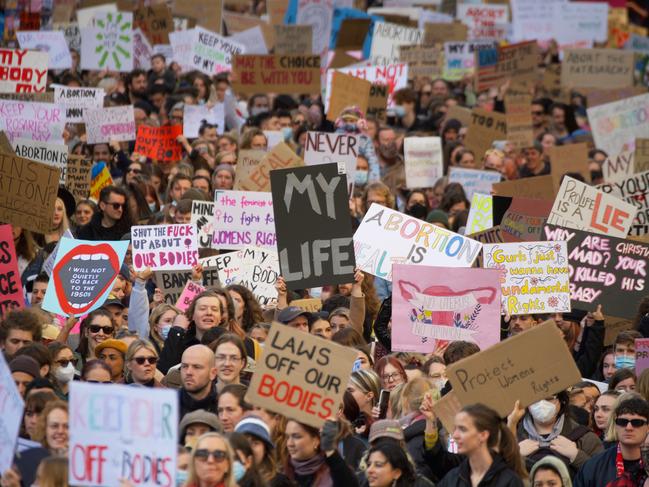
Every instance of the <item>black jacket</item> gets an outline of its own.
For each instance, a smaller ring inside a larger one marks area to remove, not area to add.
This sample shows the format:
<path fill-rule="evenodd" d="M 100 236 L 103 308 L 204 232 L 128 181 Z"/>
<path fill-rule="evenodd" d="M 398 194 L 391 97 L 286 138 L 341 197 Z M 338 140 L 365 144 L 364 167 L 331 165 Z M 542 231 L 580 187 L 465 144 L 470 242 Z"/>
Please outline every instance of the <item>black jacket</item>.
<path fill-rule="evenodd" d="M 380 344 L 383 345 L 388 352 L 391 352 L 391 332 L 388 325 L 392 315 L 392 297 L 390 296 L 383 301 L 374 323 L 374 332 L 377 339 Z"/>
<path fill-rule="evenodd" d="M 504 461 L 498 454 L 493 454 L 493 463 L 485 475 L 479 483 L 477 487 L 523 487 L 524 484 L 522 480 Z M 438 485 L 438 487 L 472 487 L 471 478 L 471 473 L 468 459 L 464 459 L 460 465 L 449 472 Z"/>
<path fill-rule="evenodd" d="M 181 362 L 182 354 L 189 347 L 201 343 L 195 336 L 195 326 L 192 322 L 187 330 L 177 326 L 173 326 L 170 330 L 161 352 L 157 367 L 165 375 L 170 368 Z"/>
<path fill-rule="evenodd" d="M 604 321 L 596 321 L 591 327 L 585 327 L 582 339 L 582 344 L 578 353 L 572 353 L 576 364 L 582 376 L 590 378 L 594 376 L 597 370 L 597 366 L 603 350 L 604 344 L 604 338 L 605 332 Z"/>
<path fill-rule="evenodd" d="M 333 486 L 352 487 L 358 487 L 358 480 L 352 471 L 337 451 L 329 457 L 325 457 L 325 462 L 329 469 L 329 474 L 332 480 Z M 318 487 L 319 482 L 317 483 L 319 471 L 310 475 L 297 475 L 292 471 L 286 473 L 289 479 L 293 480 L 298 487 Z M 289 460 L 289 468 L 291 469 Z"/>
<path fill-rule="evenodd" d="M 120 222 L 109 228 L 102 227 L 101 221 L 103 216 L 100 210 L 92 216 L 90 223 L 79 228 L 77 232 L 76 238 L 80 240 L 100 241 L 105 240 L 112 241 L 116 241 L 120 240 L 122 236 L 130 231 L 130 225 Z"/>
<path fill-rule="evenodd" d="M 617 473 L 616 468 L 617 442 L 614 445 L 606 450 L 594 456 L 584 464 L 577 474 L 573 483 L 573 487 L 596 487 L 605 486 L 616 478 Z"/>
<path fill-rule="evenodd" d="M 184 389 L 179 389 L 179 421 L 181 421 L 185 414 L 187 414 L 196 410 L 203 409 L 209 412 L 216 414 L 218 413 L 217 402 L 218 398 L 215 385 L 212 385 L 211 391 L 207 397 L 201 400 L 196 400 L 189 395 Z"/>
<path fill-rule="evenodd" d="M 436 477 L 426 461 L 424 449 L 424 434 L 426 423 L 425 418 L 414 422 L 403 430 L 405 440 L 408 452 L 414 463 L 415 464 L 416 472 L 433 482 L 437 481 L 440 477 Z"/>

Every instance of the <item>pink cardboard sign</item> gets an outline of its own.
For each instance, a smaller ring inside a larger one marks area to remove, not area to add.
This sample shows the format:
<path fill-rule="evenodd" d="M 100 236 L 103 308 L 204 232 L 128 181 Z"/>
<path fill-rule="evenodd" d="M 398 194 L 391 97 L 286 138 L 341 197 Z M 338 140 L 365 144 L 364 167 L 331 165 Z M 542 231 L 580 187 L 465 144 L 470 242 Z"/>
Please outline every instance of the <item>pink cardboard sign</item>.
<path fill-rule="evenodd" d="M 635 345 L 636 357 L 635 370 L 636 376 L 639 376 L 643 370 L 649 368 L 649 338 L 643 338 L 641 339 L 635 339 Z"/>
<path fill-rule="evenodd" d="M 177 308 L 184 312 L 188 309 L 195 297 L 205 290 L 206 288 L 190 280 L 186 284 L 176 304 Z"/>
<path fill-rule="evenodd" d="M 432 267 L 417 265 L 393 264 L 392 348 L 396 351 L 405 351 L 430 353 L 451 341 L 463 340 L 474 342 L 483 350 L 499 342 L 500 336 L 500 294 L 499 274 L 492 269 Z"/>

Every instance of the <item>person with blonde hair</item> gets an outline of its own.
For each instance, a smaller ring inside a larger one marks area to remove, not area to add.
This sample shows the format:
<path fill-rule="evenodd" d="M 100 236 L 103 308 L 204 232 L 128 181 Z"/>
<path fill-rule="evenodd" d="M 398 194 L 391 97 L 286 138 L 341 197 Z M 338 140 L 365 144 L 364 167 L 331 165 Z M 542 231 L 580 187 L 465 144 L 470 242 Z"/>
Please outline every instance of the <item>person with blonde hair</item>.
<path fill-rule="evenodd" d="M 126 352 L 125 361 L 125 375 L 127 384 L 136 384 L 148 387 L 163 387 L 155 378 L 156 367 L 159 357 L 157 350 L 149 340 L 137 339 L 130 344 Z"/>
<path fill-rule="evenodd" d="M 235 487 L 237 486 L 234 476 L 234 453 L 232 448 L 227 439 L 221 434 L 214 432 L 210 432 L 204 434 L 199 438 L 193 451 L 192 450 L 188 471 L 188 476 L 185 487 Z"/>
<path fill-rule="evenodd" d="M 34 485 L 38 485 L 38 487 L 59 487 L 68 485 L 68 459 L 62 456 L 51 456 L 42 460 L 38 467 L 36 474 L 36 481 Z"/>

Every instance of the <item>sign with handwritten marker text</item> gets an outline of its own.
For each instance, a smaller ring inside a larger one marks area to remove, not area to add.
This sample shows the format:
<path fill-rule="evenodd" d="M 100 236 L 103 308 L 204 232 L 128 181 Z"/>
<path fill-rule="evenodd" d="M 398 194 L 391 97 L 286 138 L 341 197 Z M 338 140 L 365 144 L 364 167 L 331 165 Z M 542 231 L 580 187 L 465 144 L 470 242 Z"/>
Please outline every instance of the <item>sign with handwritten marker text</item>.
<path fill-rule="evenodd" d="M 16 49 L 3 49 L 0 49 L 0 93 L 19 93 L 42 92 L 46 90 L 47 83 L 48 57 L 47 53 L 34 50 Z"/>
<path fill-rule="evenodd" d="M 198 246 L 196 224 L 172 224 L 170 225 L 154 225 L 132 226 L 131 237 L 133 256 L 133 263 L 135 270 L 141 270 L 149 267 L 153 270 L 183 270 L 190 269 L 198 263 Z"/>

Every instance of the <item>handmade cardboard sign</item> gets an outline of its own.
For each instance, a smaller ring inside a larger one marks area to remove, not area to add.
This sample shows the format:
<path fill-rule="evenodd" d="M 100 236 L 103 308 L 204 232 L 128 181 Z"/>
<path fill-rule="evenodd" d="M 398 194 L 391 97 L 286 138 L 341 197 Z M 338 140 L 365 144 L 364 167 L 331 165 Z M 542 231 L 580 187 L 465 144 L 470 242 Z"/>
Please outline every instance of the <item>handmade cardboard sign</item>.
<path fill-rule="evenodd" d="M 76 202 L 88 198 L 90 190 L 91 180 L 91 172 L 93 163 L 92 159 L 86 158 L 85 156 L 71 155 L 68 158 L 65 186 L 75 198 Z"/>
<path fill-rule="evenodd" d="M 387 280 L 392 281 L 392 264 L 396 263 L 451 267 L 471 267 L 482 248 L 482 244 L 473 240 L 383 206 L 373 203 L 365 215 L 354 235 L 354 246 L 357 266 L 364 271 Z"/>
<path fill-rule="evenodd" d="M 447 367 L 447 375 L 461 404 L 482 403 L 496 410 L 501 417 L 505 417 L 512 411 L 515 401 L 520 400 L 520 406 L 524 408 L 537 401 L 548 397 L 573 385 L 581 380 L 581 375 L 557 325 L 552 321 L 547 321 L 531 329 L 457 362 Z"/>
<path fill-rule="evenodd" d="M 192 202 L 191 219 L 190 223 L 195 224 L 197 229 L 198 248 L 211 248 L 211 244 L 214 230 L 214 216 L 215 206 L 213 202 L 194 200 Z"/>
<path fill-rule="evenodd" d="M 133 31 L 133 46 L 134 68 L 137 69 L 142 69 L 146 71 L 151 70 L 151 57 L 153 56 L 154 52 L 153 48 L 140 28 L 135 28 Z M 172 55 L 173 53 L 173 44 L 172 47 Z M 186 32 L 185 30 L 180 32 Z"/>
<path fill-rule="evenodd" d="M 69 316 L 82 316 L 102 306 L 111 291 L 113 283 L 120 271 L 129 243 L 128 241 L 85 241 L 62 237 L 59 246 L 51 277 L 51 284 L 47 289 L 42 306 L 44 310 L 60 315 Z"/>
<path fill-rule="evenodd" d="M 111 487 L 116 479 L 120 478 L 134 485 L 153 485 L 158 484 L 175 485 L 178 432 L 178 396 L 176 391 L 163 388 L 150 388 L 113 384 L 96 384 L 74 381 L 70 386 L 70 408 L 69 471 L 70 485 Z M 93 462 L 94 468 L 88 468 L 89 462 Z"/>
<path fill-rule="evenodd" d="M 13 150 L 17 156 L 27 159 L 33 160 L 47 164 L 60 170 L 60 177 L 59 184 L 64 185 L 66 181 L 67 166 L 68 160 L 68 146 L 59 144 L 52 144 L 44 142 L 25 139 L 15 138 L 12 143 Z"/>
<path fill-rule="evenodd" d="M 638 172 L 635 168 L 634 156 L 635 152 L 631 151 L 625 151 L 615 155 L 609 155 L 601 166 L 605 183 L 613 183 L 627 178 Z"/>
<path fill-rule="evenodd" d="M 443 162 L 441 141 L 441 137 L 406 137 L 404 140 L 404 153 L 406 182 L 406 186 L 411 189 L 429 187 L 433 187 L 439 178 L 443 176 Z"/>
<path fill-rule="evenodd" d="M 224 71 L 230 71 L 234 55 L 245 53 L 245 46 L 201 27 L 196 27 L 192 32 L 190 40 L 190 57 L 187 61 L 191 67 L 204 73 L 210 75 L 218 74 Z"/>
<path fill-rule="evenodd" d="M 334 72 L 332 77 L 331 92 L 327 114 L 327 119 L 333 122 L 340 114 L 342 110 L 350 106 L 357 106 L 363 113 L 367 112 L 371 87 L 371 83 L 369 81 L 339 72 Z"/>
<path fill-rule="evenodd" d="M 215 192 L 215 212 L 214 225 L 215 229 L 212 244 L 212 248 L 223 249 L 243 249 L 252 245 L 272 250 L 276 250 L 275 220 L 273 214 L 273 200 L 272 195 L 264 192 L 238 191 L 224 191 Z"/>
<path fill-rule="evenodd" d="M 443 23 L 432 23 L 426 22 L 424 25 L 424 31 L 423 44 L 426 46 L 430 46 L 446 42 L 466 41 L 468 37 L 468 27 L 463 23 L 456 21 L 457 22 Z"/>
<path fill-rule="evenodd" d="M 492 209 L 493 223 L 500 226 L 505 242 L 537 241 L 541 239 L 542 228 L 547 219 L 552 207 L 552 201 L 517 197 L 492 196 Z"/>
<path fill-rule="evenodd" d="M 561 75 L 561 85 L 568 88 L 586 87 L 607 88 L 605 89 L 628 87 L 633 86 L 633 74 L 634 56 L 633 52 L 623 51 L 616 49 L 566 49 L 563 56 Z"/>
<path fill-rule="evenodd" d="M 532 101 L 532 96 L 528 94 L 512 94 L 508 93 L 505 97 L 506 117 L 506 125 L 507 141 L 514 145 L 518 150 L 534 146 L 534 131 L 532 123 L 531 107 Z"/>
<path fill-rule="evenodd" d="M 387 120 L 387 106 L 389 105 L 390 89 L 389 85 L 372 84 L 370 91 L 370 95 L 368 105 L 367 116 L 372 117 L 385 124 Z"/>
<path fill-rule="evenodd" d="M 54 100 L 57 105 L 65 107 L 65 118 L 67 123 L 83 123 L 84 109 L 98 109 L 103 107 L 105 92 L 103 88 L 77 87 L 73 87 L 54 85 Z"/>
<path fill-rule="evenodd" d="M 536 81 L 538 77 L 538 46 L 535 40 L 510 45 L 494 47 L 490 49 L 482 49 L 476 52 L 476 78 L 475 82 L 476 92 L 499 86 L 509 79 L 516 83 L 530 84 Z"/>
<path fill-rule="evenodd" d="M 301 94 L 316 94 L 320 92 L 320 57 L 316 55 L 234 55 L 232 70 L 233 79 L 232 88 L 237 93 L 247 93 L 251 94 L 266 91 Z"/>
<path fill-rule="evenodd" d="M 171 11 L 167 5 L 162 4 L 138 7 L 134 12 L 134 22 L 142 31 L 148 39 L 151 45 L 162 44 L 169 44 L 169 33 L 174 30 L 174 24 Z"/>
<path fill-rule="evenodd" d="M 455 415 L 460 412 L 462 406 L 453 390 L 451 390 L 432 405 L 436 417 L 440 420 L 446 431 L 453 431 L 455 427 Z"/>
<path fill-rule="evenodd" d="M 629 235 L 638 236 L 649 233 L 649 203 L 647 187 L 649 180 L 649 171 L 645 171 L 622 179 L 619 179 L 612 183 L 607 183 L 597 186 L 598 189 L 604 192 L 622 200 L 636 207 L 637 211 L 630 230 Z"/>
<path fill-rule="evenodd" d="M 399 60 L 408 64 L 409 68 L 409 79 L 420 81 L 420 78 L 440 78 L 442 75 L 444 62 L 443 51 L 442 47 L 428 47 L 417 45 L 403 45 L 399 47 Z"/>
<path fill-rule="evenodd" d="M 304 165 L 304 161 L 284 142 L 279 142 L 270 152 L 260 151 L 248 151 L 244 150 L 240 151 L 236 168 L 236 173 L 234 189 L 238 190 L 262 192 L 270 192 L 270 171 L 272 170 L 293 167 L 300 167 Z"/>
<path fill-rule="evenodd" d="M 628 234 L 637 213 L 636 208 L 632 205 L 585 184 L 566 175 L 560 188 L 548 219 L 548 224 L 563 226 L 576 229 L 587 230 L 606 235 L 624 237 Z"/>
<path fill-rule="evenodd" d="M 114 107 L 84 110 L 83 118 L 86 125 L 87 141 L 88 144 L 107 143 L 112 140 L 117 141 L 130 141 L 136 139 L 136 130 L 134 116 L 133 105 L 119 106 Z"/>
<path fill-rule="evenodd" d="M 515 315 L 526 314 L 560 313 L 570 311 L 569 273 L 567 247 L 565 242 L 525 242 L 521 243 L 487 244 L 483 247 L 484 268 L 499 269 L 501 273 L 502 305 L 503 314 Z"/>
<path fill-rule="evenodd" d="M 640 172 L 649 171 L 649 139 L 637 138 L 635 141 L 634 166 L 634 170 L 639 173 Z"/>
<path fill-rule="evenodd" d="M 423 38 L 423 31 L 416 28 L 411 28 L 396 24 L 387 22 L 375 22 L 373 30 L 372 41 L 369 59 L 370 63 L 374 65 L 389 65 L 399 62 L 399 46 L 404 45 L 415 45 L 420 44 Z"/>
<path fill-rule="evenodd" d="M 198 263 L 198 247 L 196 225 L 192 224 L 175 224 L 171 225 L 137 225 L 132 227 L 131 236 L 134 270 L 141 270 L 148 267 L 152 270 L 183 270 L 190 269 Z"/>
<path fill-rule="evenodd" d="M 82 69 L 95 70 L 104 70 L 128 72 L 133 70 L 133 14 L 129 12 L 104 12 L 95 13 L 94 20 L 94 26 L 81 27 L 81 59 L 80 64 Z"/>
<path fill-rule="evenodd" d="M 225 108 L 223 103 L 216 103 L 211 108 L 206 105 L 191 105 L 185 104 L 184 108 L 183 125 L 183 135 L 189 138 L 195 138 L 199 136 L 199 130 L 203 122 L 206 122 L 217 126 L 217 134 L 223 134 L 225 126 Z"/>
<path fill-rule="evenodd" d="M 495 195 L 504 196 L 517 196 L 526 197 L 534 199 L 548 199 L 552 200 L 555 196 L 556 192 L 553 187 L 553 176 L 546 175 L 501 182 L 493 184 L 493 191 Z"/>
<path fill-rule="evenodd" d="M 490 194 L 493 185 L 500 182 L 502 178 L 501 174 L 496 171 L 489 171 L 463 168 L 454 166 L 449 168 L 449 182 L 456 182 L 462 185 L 468 198 L 472 198 L 475 193 Z"/>
<path fill-rule="evenodd" d="M 159 127 L 153 127 L 141 124 L 138 128 L 136 142 L 134 152 L 159 162 L 178 162 L 182 157 L 182 147 L 177 141 L 177 137 L 182 134 L 182 126 L 178 125 L 167 125 Z"/>
<path fill-rule="evenodd" d="M 393 264 L 392 350 L 429 353 L 443 347 L 451 341 L 463 340 L 477 343 L 482 350 L 500 342 L 500 287 L 498 270 L 469 268 L 464 269 Z"/>
<path fill-rule="evenodd" d="M 318 298 L 309 298 L 305 299 L 299 299 L 290 301 L 290 306 L 295 306 L 305 311 L 312 313 L 319 312 L 322 308 L 322 300 Z"/>
<path fill-rule="evenodd" d="M 20 428 L 23 416 L 24 408 L 24 402 L 17 388 L 8 365 L 4 357 L 4 354 L 0 354 L 0 404 L 2 404 L 2 414 L 0 414 L 0 471 L 5 472 L 12 467 Z"/>
<path fill-rule="evenodd" d="M 361 65 L 341 68 L 334 70 L 327 70 L 326 93 L 325 106 L 329 106 L 329 100 L 331 93 L 331 86 L 333 75 L 336 71 L 369 81 L 373 85 L 370 94 L 368 109 L 368 116 L 372 108 L 375 110 L 381 108 L 385 110 L 386 106 L 383 102 L 386 95 L 388 99 L 388 107 L 393 106 L 392 96 L 394 92 L 408 85 L 408 65 L 404 63 L 399 63 L 386 66 L 369 66 Z"/>
<path fill-rule="evenodd" d="M 317 428 L 321 427 L 328 418 L 335 414 L 340 403 L 357 354 L 355 350 L 275 322 L 272 326 L 265 344 L 263 357 L 257 364 L 245 397 L 246 402 L 269 410 Z"/>
<path fill-rule="evenodd" d="M 468 39 L 490 39 L 499 40 L 507 36 L 507 31 L 509 10 L 507 5 L 475 5 L 464 3 L 457 5 L 457 18 L 469 27 L 468 34 Z"/>
<path fill-rule="evenodd" d="M 99 196 L 102 189 L 113 184 L 113 180 L 107 165 L 103 161 L 92 165 L 91 171 L 90 198 L 99 203 Z"/>
<path fill-rule="evenodd" d="M 649 339 L 643 338 L 637 339 L 636 337 L 635 342 L 635 348 L 636 356 L 635 369 L 635 373 L 639 376 L 645 369 L 649 368 Z"/>
<path fill-rule="evenodd" d="M 191 280 L 192 271 L 154 271 L 154 279 L 157 287 L 161 289 L 164 296 L 165 303 L 175 305 L 177 302 L 183 290 L 186 283 Z"/>
<path fill-rule="evenodd" d="M 474 193 L 471 201 L 471 205 L 466 225 L 466 233 L 470 234 L 488 229 L 493 226 L 493 221 L 492 204 L 493 206 L 492 196 L 475 192 Z"/>
<path fill-rule="evenodd" d="M 494 43 L 490 41 L 471 41 L 469 42 L 444 42 L 444 52 L 445 64 L 443 74 L 443 78 L 450 81 L 457 81 L 468 75 L 473 75 L 475 70 L 475 62 L 476 52 L 485 49 L 493 49 Z"/>
<path fill-rule="evenodd" d="M 0 315 L 4 316 L 7 311 L 25 308 L 24 296 L 13 237 L 11 225 L 0 225 L 0 247 L 2 250 L 0 260 L 0 290 L 2 293 L 2 298 L 0 301 Z M 0 438 L 0 445 L 2 441 Z"/>
<path fill-rule="evenodd" d="M 284 24 L 311 25 L 313 34 L 312 42 L 313 52 L 320 55 L 323 60 L 327 58 L 327 54 L 329 49 L 332 29 L 332 21 L 334 10 L 334 0 L 303 0 L 299 2 L 291 1 L 284 20 Z"/>
<path fill-rule="evenodd" d="M 307 166 L 333 163 L 337 163 L 338 174 L 347 174 L 347 183 L 351 184 L 354 179 L 356 170 L 356 161 L 358 156 L 359 144 L 359 138 L 354 134 L 344 134 L 320 132 L 307 132 L 304 151 L 304 161 Z"/>
<path fill-rule="evenodd" d="M 25 30 L 15 33 L 21 48 L 44 52 L 48 54 L 47 61 L 47 67 L 50 69 L 70 69 L 72 66 L 72 59 L 68 45 L 63 32 L 58 30 L 46 31 L 36 30 L 30 31 Z"/>
<path fill-rule="evenodd" d="M 32 102 L 8 100 L 0 100 L 0 111 L 3 115 L 0 119 L 0 130 L 4 131 L 10 141 L 17 138 L 63 144 L 63 131 L 65 124 L 65 113 L 58 105 L 51 103 Z"/>
<path fill-rule="evenodd" d="M 201 285 L 188 280 L 185 285 L 182 292 L 179 297 L 177 302 L 175 304 L 176 308 L 177 308 L 184 312 L 188 309 L 194 299 L 201 293 L 206 289 Z"/>
<path fill-rule="evenodd" d="M 585 143 L 567 144 L 559 146 L 549 147 L 549 155 L 552 171 L 553 185 L 557 192 L 561 184 L 562 177 L 567 173 L 577 173 L 582 175 L 586 181 L 590 181 L 590 172 L 588 168 L 588 145 Z"/>
<path fill-rule="evenodd" d="M 44 92 L 47 84 L 48 53 L 33 50 L 19 49 L 10 49 L 2 48 L 0 51 L 0 92 L 5 93 L 19 93 Z"/>
<path fill-rule="evenodd" d="M 471 122 L 468 127 L 465 142 L 466 147 L 474 152 L 476 161 L 481 161 L 484 154 L 492 145 L 495 140 L 507 140 L 507 123 L 505 114 L 494 112 L 490 112 L 480 108 L 473 108 L 471 115 Z"/>
<path fill-rule="evenodd" d="M 270 173 L 274 213 L 281 273 L 289 289 L 302 289 L 324 285 L 353 282 L 355 263 L 353 246 L 351 221 L 347 216 L 349 212 L 349 200 L 346 174 L 340 174 L 336 164 L 319 164 L 315 166 L 275 170 Z"/>
<path fill-rule="evenodd" d="M 312 45 L 313 35 L 312 31 L 313 27 L 310 25 L 273 25 L 275 32 L 275 43 L 274 50 L 275 54 L 294 54 L 301 55 L 313 53 Z"/>

